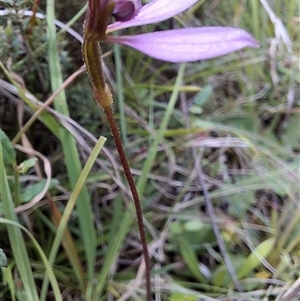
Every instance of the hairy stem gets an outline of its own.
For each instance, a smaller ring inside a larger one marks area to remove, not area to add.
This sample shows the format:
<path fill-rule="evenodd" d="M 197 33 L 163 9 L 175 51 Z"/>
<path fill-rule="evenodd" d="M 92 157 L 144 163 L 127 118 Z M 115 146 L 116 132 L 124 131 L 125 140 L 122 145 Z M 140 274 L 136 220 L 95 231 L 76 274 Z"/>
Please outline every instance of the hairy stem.
<path fill-rule="evenodd" d="M 147 301 L 151 301 L 150 260 L 143 220 L 143 215 L 139 195 L 127 160 L 119 131 L 113 110 L 113 98 L 109 88 L 105 80 L 102 64 L 101 51 L 100 45 L 93 38 L 93 34 L 88 37 L 85 34 L 82 47 L 83 59 L 86 65 L 87 72 L 89 76 L 93 90 L 94 98 L 103 110 L 106 116 L 123 168 L 128 183 L 133 196 L 137 220 L 146 268 L 146 281 Z M 87 16 L 88 19 L 89 14 Z"/>
<path fill-rule="evenodd" d="M 105 114 L 109 125 L 111 130 L 111 133 L 114 139 L 115 144 L 123 167 L 124 173 L 128 182 L 131 192 L 132 192 L 135 208 L 138 225 L 145 263 L 146 269 L 146 281 L 147 301 L 151 301 L 151 293 L 150 270 L 150 259 L 147 245 L 147 241 L 144 226 L 143 219 L 143 215 L 139 195 L 135 184 L 125 152 L 122 143 L 121 138 L 117 124 L 115 118 L 112 105 L 103 109 Z"/>

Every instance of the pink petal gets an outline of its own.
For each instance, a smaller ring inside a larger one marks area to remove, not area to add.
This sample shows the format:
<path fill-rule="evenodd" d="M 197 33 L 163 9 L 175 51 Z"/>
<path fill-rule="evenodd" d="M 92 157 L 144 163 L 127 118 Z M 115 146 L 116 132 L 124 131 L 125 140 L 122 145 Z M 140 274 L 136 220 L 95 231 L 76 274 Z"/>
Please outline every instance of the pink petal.
<path fill-rule="evenodd" d="M 138 14 L 132 19 L 128 21 L 124 22 L 116 22 L 109 25 L 107 29 L 107 33 L 121 29 L 127 28 L 135 26 L 150 24 L 166 20 L 182 12 L 190 7 L 199 0 L 154 0 L 149 3 L 145 5 L 140 9 Z"/>
<path fill-rule="evenodd" d="M 137 35 L 131 36 L 119 36 L 121 37 L 111 36 L 107 37 L 106 41 L 129 46 L 142 52 L 154 58 L 170 62 L 188 62 L 213 58 L 221 56 L 241 49 L 245 47 L 251 47 L 255 48 L 260 47 L 258 43 L 252 36 L 242 29 L 226 27 L 204 27 L 200 28 L 187 28 L 163 31 Z"/>

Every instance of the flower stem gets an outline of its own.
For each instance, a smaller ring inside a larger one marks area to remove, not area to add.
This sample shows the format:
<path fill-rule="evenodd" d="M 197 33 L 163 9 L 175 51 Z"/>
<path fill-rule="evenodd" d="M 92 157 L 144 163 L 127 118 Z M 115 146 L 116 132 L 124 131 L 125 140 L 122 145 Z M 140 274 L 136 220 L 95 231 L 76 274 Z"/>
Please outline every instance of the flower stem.
<path fill-rule="evenodd" d="M 135 208 L 138 225 L 143 252 L 145 262 L 146 272 L 146 281 L 147 301 L 151 301 L 151 293 L 150 270 L 150 261 L 146 237 L 143 220 L 143 216 L 140 199 L 133 177 L 130 168 L 122 143 L 121 137 L 119 131 L 116 121 L 112 106 L 103 108 L 104 112 L 111 130 L 111 133 L 113 137 L 125 175 L 131 191 L 132 192 Z"/>
<path fill-rule="evenodd" d="M 119 156 L 128 183 L 133 196 L 137 220 L 146 268 L 146 281 L 147 301 L 151 301 L 150 263 L 150 259 L 147 245 L 147 241 L 143 221 L 143 216 L 140 199 L 125 153 L 117 124 L 113 110 L 113 98 L 109 88 L 106 83 L 103 71 L 101 53 L 101 49 L 99 43 L 93 39 L 93 36 L 88 37 L 84 35 L 82 50 L 83 54 L 83 58 L 91 83 L 95 100 L 103 110 L 106 116 Z"/>

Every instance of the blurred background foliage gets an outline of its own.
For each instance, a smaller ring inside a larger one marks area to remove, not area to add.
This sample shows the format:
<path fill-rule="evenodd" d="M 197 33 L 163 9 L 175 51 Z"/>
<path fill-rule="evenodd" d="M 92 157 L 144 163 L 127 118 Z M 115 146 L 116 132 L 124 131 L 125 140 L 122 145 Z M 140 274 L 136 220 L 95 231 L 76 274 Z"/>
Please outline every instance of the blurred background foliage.
<path fill-rule="evenodd" d="M 137 180 L 145 176 L 147 180 L 142 196 L 148 239 L 151 243 L 153 283 L 156 300 L 230 300 L 298 300 L 299 296 L 292 299 L 284 299 L 286 290 L 300 277 L 299 155 L 300 145 L 299 114 L 300 97 L 299 60 L 299 1 L 252 1 L 199 1 L 190 10 L 174 18 L 154 25 L 126 29 L 126 35 L 187 26 L 230 26 L 244 28 L 260 42 L 260 49 L 248 49 L 216 59 L 186 64 L 177 104 L 151 166 L 151 173 L 142 175 L 142 171 L 173 90 L 179 69 L 178 65 L 157 61 L 129 48 L 102 45 L 107 79 L 115 97 L 116 113 L 122 125 L 120 129 L 129 161 Z M 70 121 L 60 118 L 55 109 L 46 112 L 27 129 L 26 136 L 30 144 L 16 138 L 21 128 L 31 117 L 37 106 L 30 107 L 26 99 L 15 92 L 14 88 L 28 93 L 43 103 L 52 95 L 50 65 L 57 63 L 49 54 L 47 34 L 48 26 L 46 20 L 11 13 L 1 17 L 0 30 L 1 41 L 0 46 L 1 61 L 4 66 L 0 71 L 0 78 L 11 85 L 0 84 L 0 114 L 1 140 L 5 149 L 12 143 L 22 144 L 47 157 L 51 165 L 52 178 L 48 190 L 60 213 L 64 211 L 73 188 L 66 167 L 66 157 L 73 155 L 65 152 L 57 129 L 66 128 Z M 101 272 L 114 236 L 118 237 L 122 219 L 130 201 L 114 145 L 102 113 L 93 100 L 87 75 L 83 73 L 71 81 L 65 91 L 70 117 L 73 122 L 77 150 L 83 166 L 91 152 L 95 137 L 104 136 L 108 138 L 105 147 L 87 180 L 88 203 L 94 214 L 90 218 L 96 231 L 95 275 Z M 95 286 L 89 275 L 85 255 L 88 251 L 82 241 L 82 229 L 78 221 L 79 214 L 77 206 L 71 213 L 68 229 L 79 260 L 76 265 L 66 249 L 60 248 L 53 269 L 64 300 L 83 300 Z M 124 235 L 120 249 L 109 262 L 109 277 L 103 276 L 105 288 L 101 293 L 101 300 L 117 300 L 136 277 L 142 255 L 135 221 Z M 8 162 L 4 152 L 5 171 L 12 199 L 18 204 L 26 204 L 40 193 L 45 185 L 45 173 L 38 177 L 37 168 L 30 168 L 23 174 L 16 176 L 16 167 L 29 156 L 17 148 L 15 163 Z M 57 228 L 53 208 L 43 198 L 38 206 L 22 212 L 15 221 L 29 230 L 48 256 Z M 9 241 L 5 223 L 0 223 L 0 263 L 8 259 L 8 266 L 2 263 L 0 289 L 0 300 L 28 300 L 23 288 L 19 283 L 18 262 L 12 249 L 18 247 Z M 63 32 L 58 34 L 56 42 L 63 80 L 82 67 L 81 45 L 72 35 Z M 25 235 L 24 240 L 35 285 L 40 290 L 45 268 L 32 241 Z M 231 262 L 242 288 L 240 292 L 235 290 L 211 226 L 211 222 L 218 222 Z M 55 18 L 64 23 L 71 21 L 84 5 L 84 1 L 56 1 L 55 6 Z M 195 164 L 203 165 L 205 180 L 217 214 L 217 221 L 211 221 L 207 213 L 200 184 L 195 171 Z M 32 1 L 1 1 L 1 9 L 32 10 Z M 129 300 L 143 300 L 143 288 L 136 287 Z M 83 14 L 71 26 L 82 35 Z M 48 2 L 41 0 L 38 11 L 45 14 Z M 7 199 L 2 188 L 1 194 L 0 215 Z M 120 114 L 117 96 L 119 92 L 124 98 Z M 47 119 L 53 116 L 58 127 L 50 127 Z M 194 147 L 199 157 L 198 163 L 190 154 Z M 54 300 L 50 285 L 46 300 Z M 121 79 L 116 73 L 121 70 Z M 80 272 L 84 281 L 80 282 Z"/>

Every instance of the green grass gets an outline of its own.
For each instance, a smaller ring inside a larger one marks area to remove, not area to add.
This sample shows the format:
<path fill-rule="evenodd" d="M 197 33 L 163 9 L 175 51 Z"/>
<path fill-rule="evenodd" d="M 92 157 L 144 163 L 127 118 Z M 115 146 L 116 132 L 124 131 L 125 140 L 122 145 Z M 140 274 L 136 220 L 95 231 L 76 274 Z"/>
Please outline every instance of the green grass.
<path fill-rule="evenodd" d="M 260 49 L 248 49 L 212 60 L 176 65 L 154 60 L 128 48 L 103 45 L 104 61 L 108 71 L 106 75 L 114 95 L 117 115 L 126 151 L 142 200 L 149 245 L 152 256 L 152 288 L 157 300 L 285 300 L 296 301 L 298 297 L 289 297 L 293 283 L 299 283 L 300 252 L 299 155 L 300 146 L 299 113 L 300 98 L 299 89 L 299 1 L 273 1 L 269 8 L 264 1 L 230 1 L 200 1 L 189 11 L 175 18 L 173 23 L 168 21 L 154 25 L 163 30 L 174 26 L 231 26 L 244 28 L 260 42 Z M 47 0 L 43 11 L 48 17 L 44 20 L 37 20 L 38 26 L 28 29 L 28 18 L 9 15 L 1 19 L 0 160 L 0 246 L 9 261 L 0 269 L 0 300 L 144 300 L 145 294 L 141 248 L 131 198 L 109 130 L 101 111 L 93 101 L 86 72 L 72 76 L 61 90 L 63 82 L 82 66 L 80 43 L 72 36 L 55 28 L 54 19 L 61 19 L 81 32 L 83 11 L 77 14 L 84 4 L 76 3 L 76 11 Z M 212 223 L 217 224 L 242 292 L 235 289 L 212 228 Z M 195 166 L 201 162 L 205 181 L 216 212 L 216 220 L 210 220 Z M 35 152 L 39 164 L 21 174 L 18 167 Z M 102 148 L 103 140 L 93 149 L 100 135 L 107 139 Z M 131 28 L 125 34 L 139 33 L 141 28 Z M 53 107 L 40 108 L 47 98 Z M 157 28 L 149 24 L 142 31 L 150 31 Z M 17 9 L 24 8 L 23 3 L 16 2 Z M 27 201 L 36 201 L 36 205 L 31 208 Z M 12 60 L 11 68 L 7 63 L 10 56 Z M 19 203 L 24 207 L 14 210 Z M 22 78 L 26 86 L 20 84 Z"/>

